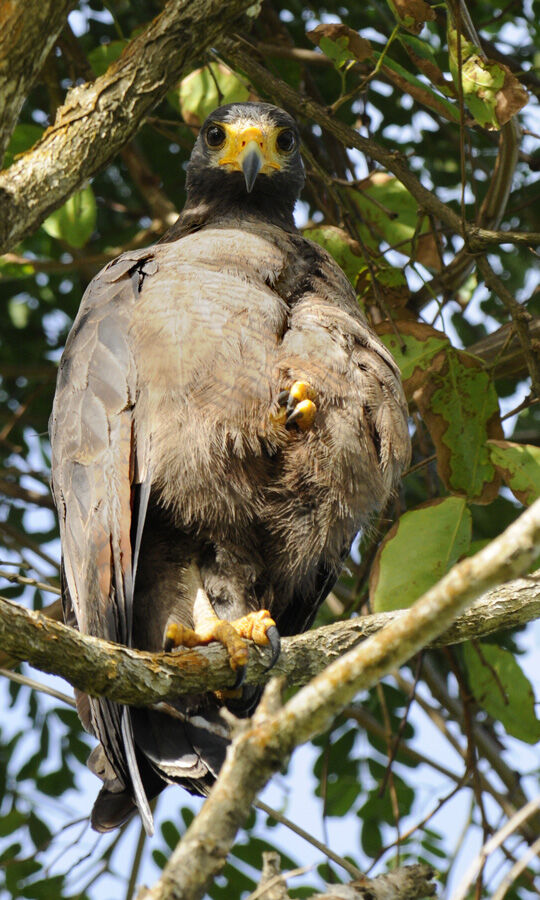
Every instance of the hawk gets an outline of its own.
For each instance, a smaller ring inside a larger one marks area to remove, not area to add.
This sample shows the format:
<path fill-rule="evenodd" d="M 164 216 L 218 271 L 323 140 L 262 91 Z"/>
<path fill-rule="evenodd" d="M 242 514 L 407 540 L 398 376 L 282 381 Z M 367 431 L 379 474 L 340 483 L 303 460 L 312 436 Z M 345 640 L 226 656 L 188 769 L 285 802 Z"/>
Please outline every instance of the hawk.
<path fill-rule="evenodd" d="M 221 106 L 208 117 L 197 137 L 186 173 L 187 201 L 178 221 L 155 247 L 123 253 L 96 275 L 85 293 L 61 359 L 51 420 L 52 484 L 60 525 L 65 620 L 85 633 L 150 652 L 220 641 L 227 649 L 238 687 L 231 695 L 210 693 L 173 699 L 177 716 L 77 694 L 77 706 L 83 725 L 99 742 L 88 763 L 104 783 L 93 808 L 92 826 L 102 832 L 116 827 L 138 809 L 147 831 L 153 830 L 149 802 L 168 783 L 180 783 L 193 793 L 206 795 L 219 771 L 229 739 L 220 708 L 224 703 L 238 716 L 250 714 L 259 699 L 259 689 L 241 685 L 249 640 L 269 646 L 272 664 L 279 653 L 279 637 L 307 630 L 338 576 L 353 539 L 372 513 L 386 503 L 410 457 L 406 407 L 397 366 L 364 319 L 349 281 L 327 252 L 298 233 L 292 214 L 304 180 L 297 124 L 286 112 L 269 104 L 248 102 Z"/>

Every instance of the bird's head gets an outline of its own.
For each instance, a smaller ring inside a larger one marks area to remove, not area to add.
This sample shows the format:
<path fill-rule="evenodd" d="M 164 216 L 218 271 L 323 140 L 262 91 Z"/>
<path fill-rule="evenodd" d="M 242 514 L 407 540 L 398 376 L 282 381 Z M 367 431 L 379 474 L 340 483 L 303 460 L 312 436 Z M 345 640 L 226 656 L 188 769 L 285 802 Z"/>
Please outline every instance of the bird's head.
<path fill-rule="evenodd" d="M 186 183 L 188 194 L 186 210 L 203 205 L 219 215 L 226 211 L 241 215 L 251 213 L 284 224 L 292 224 L 293 209 L 304 182 L 304 169 L 299 150 L 299 132 L 295 121 L 288 113 L 270 104 L 247 102 L 231 104 L 216 108 L 203 124 L 192 152 L 188 167 Z"/>

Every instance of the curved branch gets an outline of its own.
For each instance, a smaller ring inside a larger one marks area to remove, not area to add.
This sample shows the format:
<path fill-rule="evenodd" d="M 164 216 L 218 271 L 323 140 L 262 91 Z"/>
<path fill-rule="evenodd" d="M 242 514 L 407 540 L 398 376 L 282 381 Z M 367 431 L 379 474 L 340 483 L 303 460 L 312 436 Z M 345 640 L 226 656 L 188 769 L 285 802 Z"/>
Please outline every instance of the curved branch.
<path fill-rule="evenodd" d="M 133 650 L 85 635 L 37 612 L 28 611 L 12 601 L 0 597 L 0 641 L 5 654 L 20 661 L 26 661 L 43 671 L 63 677 L 83 692 L 128 704 L 156 704 L 183 693 L 198 693 L 232 686 L 234 678 L 224 650 L 217 645 L 170 654 L 156 654 Z M 246 673 L 246 683 L 265 683 L 275 674 L 284 676 L 289 685 L 303 685 L 358 643 L 391 623 L 397 623 L 409 615 L 407 610 L 362 617 L 322 627 L 303 634 L 283 639 L 280 659 L 270 674 L 266 669 L 267 653 L 253 646 Z M 443 646 L 479 638 L 499 630 L 517 626 L 540 617 L 540 571 L 533 576 L 516 580 L 488 592 L 468 612 L 456 619 L 452 626 L 430 645 Z"/>
<path fill-rule="evenodd" d="M 282 706 L 280 680 L 274 679 L 268 686 L 252 719 L 239 724 L 220 775 L 203 807 L 172 854 L 157 884 L 150 890 L 142 890 L 138 900 L 199 900 L 223 865 L 238 830 L 246 819 L 256 794 L 282 765 L 295 747 L 324 731 L 358 691 L 370 688 L 383 676 L 402 664 L 421 648 L 441 634 L 462 610 L 471 605 L 488 587 L 528 569 L 540 548 L 540 499 L 502 534 L 474 556 L 459 563 L 408 610 L 370 638 L 333 663 Z"/>
<path fill-rule="evenodd" d="M 134 135 L 146 114 L 164 97 L 168 89 L 186 73 L 200 54 L 219 39 L 220 34 L 253 6 L 252 0 L 230 0 L 226 5 L 217 0 L 169 0 L 162 13 L 155 18 L 146 29 L 129 43 L 119 59 L 98 79 L 70 90 L 64 105 L 58 110 L 55 122 L 36 145 L 0 175 L 0 254 L 15 245 L 36 227 L 75 190 L 107 164 Z"/>

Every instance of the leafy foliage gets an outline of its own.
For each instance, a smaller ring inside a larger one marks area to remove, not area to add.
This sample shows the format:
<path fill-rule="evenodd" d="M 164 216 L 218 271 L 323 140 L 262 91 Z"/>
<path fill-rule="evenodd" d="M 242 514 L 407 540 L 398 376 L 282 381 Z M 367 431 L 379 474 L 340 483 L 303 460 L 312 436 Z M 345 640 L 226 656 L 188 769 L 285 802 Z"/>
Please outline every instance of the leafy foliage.
<path fill-rule="evenodd" d="M 540 493 L 540 407 L 532 392 L 539 380 L 530 359 L 538 358 L 539 295 L 535 288 L 535 257 L 526 241 L 499 237 L 469 256 L 461 238 L 416 199 L 396 176 L 343 147 L 331 132 L 300 116 L 308 179 L 298 220 L 307 237 L 328 248 L 346 272 L 366 313 L 400 367 L 411 410 L 413 461 L 400 493 L 363 537 L 319 622 L 362 609 L 368 598 L 376 611 L 408 606 L 456 562 L 496 536 Z M 494 231 L 538 232 L 538 150 L 527 134 L 517 148 L 512 116 L 533 133 L 539 130 L 535 49 L 540 43 L 539 0 L 519 5 L 470 0 L 467 7 L 478 34 L 469 34 L 466 20 L 455 21 L 456 4 L 398 0 L 387 3 L 303 5 L 294 0 L 266 1 L 245 38 L 255 44 L 268 72 L 317 102 L 338 121 L 404 158 L 430 192 L 466 221 Z M 502 634 L 463 650 L 433 653 L 365 696 L 307 749 L 294 756 L 291 775 L 276 780 L 272 803 L 360 869 L 424 860 L 438 867 L 443 885 L 455 886 L 458 835 L 463 826 L 463 845 L 490 835 L 510 808 L 522 806 L 531 787 L 524 774 L 534 767 L 526 747 L 540 737 L 533 692 L 519 648 L 526 634 Z M 51 212 L 40 228 L 0 261 L 0 416 L 2 569 L 41 582 L 59 583 L 57 530 L 48 493 L 49 454 L 47 429 L 58 360 L 86 284 L 99 268 L 123 250 L 156 241 L 184 200 L 184 169 L 200 122 L 217 103 L 258 97 L 275 102 L 269 80 L 254 83 L 218 48 L 204 57 L 148 117 L 132 143 L 78 193 Z M 157 837 L 143 845 L 135 822 L 118 835 L 95 840 L 85 821 L 96 785 L 84 765 L 91 744 L 69 706 L 8 679 L 2 685 L 5 710 L 0 726 L 0 893 L 7 898 L 134 896 L 136 879 L 152 882 L 189 824 L 198 803 L 185 807 L 186 796 L 171 788 L 159 803 Z M 40 140 L 70 88 L 107 70 L 162 7 L 154 0 L 80 0 L 26 101 L 2 162 L 6 168 Z M 307 845 L 275 820 L 253 813 L 210 897 L 244 897 L 257 886 L 263 850 L 277 847 L 285 870 L 306 863 Z M 492 895 L 502 876 L 540 829 L 533 817 L 502 855 L 484 870 L 474 896 Z M 290 885 L 291 896 L 310 896 L 324 881 L 348 879 L 343 870 L 313 850 L 314 870 Z M 2 595 L 40 609 L 52 601 L 39 587 L 7 582 Z M 533 893 L 534 865 L 531 861 L 506 895 L 513 900 L 527 900 Z M 485 261 L 499 279 L 499 291 L 485 286 Z M 14 665 L 0 653 L 0 667 Z"/>

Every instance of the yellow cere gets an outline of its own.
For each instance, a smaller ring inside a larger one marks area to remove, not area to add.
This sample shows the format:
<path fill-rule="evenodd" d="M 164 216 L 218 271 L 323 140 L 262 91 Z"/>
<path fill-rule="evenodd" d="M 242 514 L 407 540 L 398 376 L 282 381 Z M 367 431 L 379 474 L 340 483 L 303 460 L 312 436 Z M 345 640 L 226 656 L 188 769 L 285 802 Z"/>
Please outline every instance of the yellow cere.
<path fill-rule="evenodd" d="M 219 165 L 228 165 L 237 170 L 241 170 L 244 158 L 251 151 L 256 151 L 262 161 L 261 172 L 268 175 L 272 170 L 280 170 L 282 166 L 276 146 L 276 139 L 281 129 L 273 129 L 267 134 L 259 126 L 249 125 L 242 127 L 237 125 L 229 125 L 225 123 L 216 123 L 222 127 L 227 135 L 220 155 L 217 161 Z"/>

